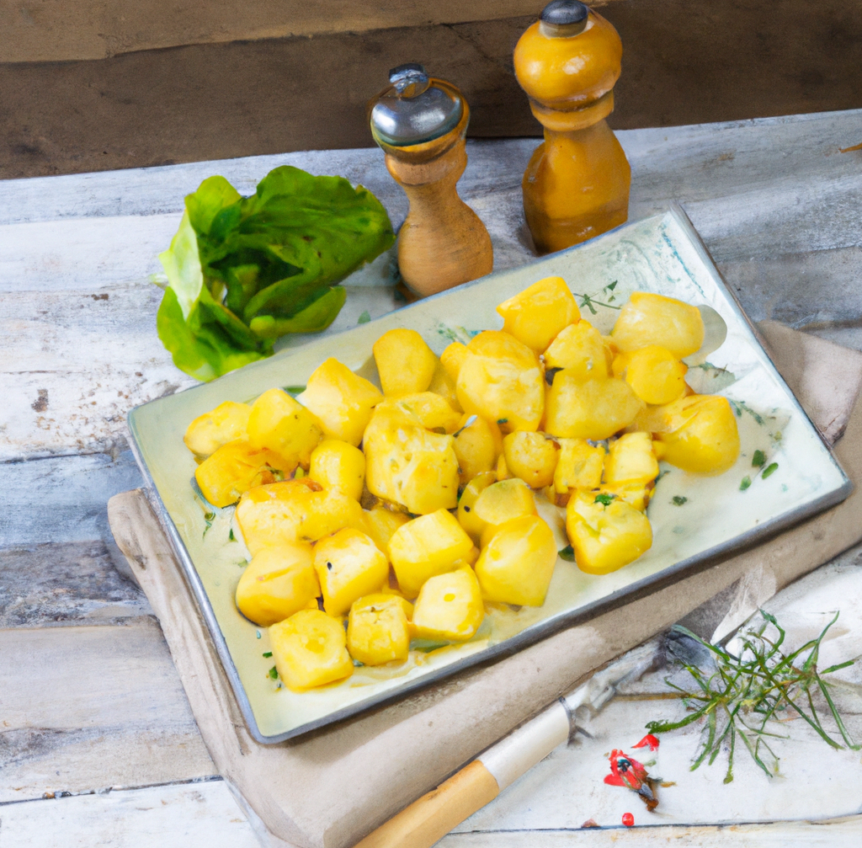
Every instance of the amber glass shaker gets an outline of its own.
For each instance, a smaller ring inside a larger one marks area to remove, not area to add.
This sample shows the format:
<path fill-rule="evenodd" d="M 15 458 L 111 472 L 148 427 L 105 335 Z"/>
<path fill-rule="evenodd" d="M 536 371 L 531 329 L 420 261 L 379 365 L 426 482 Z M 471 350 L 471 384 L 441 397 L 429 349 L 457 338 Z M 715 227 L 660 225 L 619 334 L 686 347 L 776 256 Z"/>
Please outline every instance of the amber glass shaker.
<path fill-rule="evenodd" d="M 404 189 L 409 201 L 409 213 L 399 233 L 398 259 L 401 276 L 411 289 L 423 297 L 490 273 L 493 266 L 493 252 L 490 237 L 480 219 L 458 196 L 456 185 L 466 166 L 465 135 L 469 119 L 469 108 L 460 91 L 448 82 L 428 76 L 420 64 L 401 65 L 390 72 L 390 85 L 369 103 L 370 127 L 376 143 L 384 150 L 387 170 Z"/>
<path fill-rule="evenodd" d="M 613 26 L 578 0 L 553 0 L 542 12 L 539 20 L 523 33 L 514 52 L 516 78 L 529 97 L 533 115 L 543 124 L 545 141 L 535 150 L 523 177 L 523 199 L 526 219 L 538 251 L 542 254 L 572 246 L 627 221 L 631 170 L 624 152 L 605 120 L 614 108 L 613 87 L 621 71 L 622 42 Z"/>

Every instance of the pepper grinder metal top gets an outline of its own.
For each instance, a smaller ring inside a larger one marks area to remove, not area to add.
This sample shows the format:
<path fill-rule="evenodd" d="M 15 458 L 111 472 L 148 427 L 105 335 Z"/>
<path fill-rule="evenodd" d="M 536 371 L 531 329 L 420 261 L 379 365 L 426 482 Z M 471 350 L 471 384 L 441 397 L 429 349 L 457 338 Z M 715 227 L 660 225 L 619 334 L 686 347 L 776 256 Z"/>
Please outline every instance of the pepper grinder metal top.
<path fill-rule="evenodd" d="M 378 96 L 370 112 L 370 122 L 373 135 L 378 144 L 399 147 L 419 144 L 434 140 L 456 128 L 464 113 L 464 102 L 459 92 L 448 84 L 441 86 L 437 80 L 431 81 L 422 65 L 410 63 L 398 67 L 390 71 L 390 87 Z"/>
<path fill-rule="evenodd" d="M 406 284 L 420 295 L 431 294 L 490 273 L 493 266 L 493 252 L 489 235 L 479 218 L 458 196 L 456 184 L 466 166 L 465 134 L 469 120 L 469 108 L 460 91 L 450 83 L 427 75 L 422 65 L 411 63 L 396 67 L 389 74 L 390 85 L 369 103 L 369 122 L 374 140 L 385 151 L 387 169 L 408 195 L 410 211 L 399 233 L 398 256 L 400 272 Z"/>

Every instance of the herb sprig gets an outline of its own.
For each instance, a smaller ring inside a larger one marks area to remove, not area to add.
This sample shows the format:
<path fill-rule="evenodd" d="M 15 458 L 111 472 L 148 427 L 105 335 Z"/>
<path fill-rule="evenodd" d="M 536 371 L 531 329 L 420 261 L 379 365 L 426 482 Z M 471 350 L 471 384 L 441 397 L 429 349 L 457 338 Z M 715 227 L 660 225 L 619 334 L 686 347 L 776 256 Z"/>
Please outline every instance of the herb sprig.
<path fill-rule="evenodd" d="M 817 665 L 821 643 L 839 616 L 838 612 L 820 634 L 791 653 L 785 654 L 781 649 L 787 635 L 773 615 L 761 610 L 762 624 L 740 635 L 741 649 L 737 657 L 720 646 L 710 644 L 682 626 L 676 625 L 674 630 L 694 640 L 709 651 L 715 668 L 707 673 L 696 665 L 680 662 L 698 687 L 693 691 L 688 691 L 666 679 L 691 712 L 680 721 L 652 721 L 645 726 L 650 733 L 659 734 L 678 729 L 705 718 L 705 725 L 690 769 L 695 770 L 705 761 L 712 765 L 726 745 L 728 753 L 728 765 L 724 783 L 733 781 L 734 758 L 737 742 L 742 744 L 768 777 L 778 774 L 779 759 L 767 740 L 787 738 L 775 732 L 773 724 L 779 714 L 788 711 L 799 716 L 833 749 L 842 749 L 842 745 L 825 731 L 814 700 L 818 692 L 822 696 L 845 745 L 854 751 L 862 747 L 851 740 L 835 704 L 824 676 L 855 663 L 854 659 L 819 670 Z"/>

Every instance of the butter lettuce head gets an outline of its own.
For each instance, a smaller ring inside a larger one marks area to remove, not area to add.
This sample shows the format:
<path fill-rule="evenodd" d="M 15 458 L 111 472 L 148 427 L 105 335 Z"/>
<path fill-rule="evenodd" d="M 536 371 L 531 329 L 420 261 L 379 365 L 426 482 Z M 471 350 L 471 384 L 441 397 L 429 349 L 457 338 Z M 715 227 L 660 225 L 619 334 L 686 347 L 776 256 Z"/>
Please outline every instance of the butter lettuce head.
<path fill-rule="evenodd" d="M 204 382 L 253 361 L 271 355 L 275 339 L 287 333 L 319 332 L 330 325 L 344 304 L 346 293 L 337 283 L 393 245 L 394 235 L 387 213 L 375 196 L 360 186 L 354 188 L 344 177 L 316 177 L 288 165 L 269 172 L 251 197 L 242 197 L 223 176 L 207 178 L 185 201 L 185 212 L 169 249 L 159 256 L 169 282 L 156 319 L 159 336 L 178 368 Z"/>

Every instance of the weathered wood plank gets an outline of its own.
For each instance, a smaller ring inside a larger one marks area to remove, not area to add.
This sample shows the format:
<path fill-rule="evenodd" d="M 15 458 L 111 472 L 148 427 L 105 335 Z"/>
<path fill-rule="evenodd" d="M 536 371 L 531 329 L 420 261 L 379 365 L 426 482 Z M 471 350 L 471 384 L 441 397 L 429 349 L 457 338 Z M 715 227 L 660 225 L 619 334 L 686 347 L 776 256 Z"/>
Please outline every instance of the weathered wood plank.
<path fill-rule="evenodd" d="M 44 792 L 83 792 L 122 786 L 140 786 L 212 776 L 215 770 L 201 739 L 158 624 L 146 617 L 122 626 L 0 629 L 0 783 L 0 803 L 40 797 Z"/>
<path fill-rule="evenodd" d="M 47 543 L 80 542 L 103 538 L 106 522 L 106 502 L 114 494 L 142 485 L 141 475 L 130 452 L 125 450 L 113 458 L 110 453 L 0 464 L 4 488 L 4 507 L 0 514 L 0 548 L 30 546 Z"/>
<path fill-rule="evenodd" d="M 153 616 L 146 598 L 138 587 L 119 575 L 105 546 L 101 541 L 74 543 L 53 543 L 0 551 L 0 629 L 19 627 L 45 627 L 54 625 L 87 624 L 113 625 L 126 623 L 142 616 Z"/>
<path fill-rule="evenodd" d="M 104 287 L 100 291 L 14 292 L 3 294 L 5 312 L 0 318 L 0 335 L 6 339 L 8 355 L 0 369 L 4 390 L 6 420 L 0 430 L 0 461 L 44 456 L 125 450 L 126 414 L 134 406 L 193 385 L 197 382 L 176 369 L 156 333 L 156 313 L 163 293 L 155 285 L 146 282 Z M 327 333 L 333 334 L 354 326 L 364 311 L 377 318 L 398 306 L 394 287 L 350 286 L 347 304 Z M 14 479 L 53 482 L 57 472 L 53 466 L 13 469 Z M 51 539 L 14 536 L 19 517 L 0 516 L 0 540 L 7 533 L 24 542 L 47 541 Z M 138 486 L 139 477 L 121 472 L 124 483 L 107 494 Z M 278 347 L 304 344 L 310 337 L 301 335 L 281 340 Z M 367 273 L 386 267 L 386 256 L 382 264 L 376 263 Z M 75 473 L 69 470 L 72 485 L 80 489 Z M 70 500 L 61 493 L 58 507 Z"/>
<path fill-rule="evenodd" d="M 446 24 L 536 14 L 540 7 L 534 0 L 473 0 L 468 4 L 454 0 L 363 0 L 346 3 L 342 0 L 318 0 L 314 4 L 295 0 L 249 0 L 241 4 L 221 1 L 210 4 L 206 10 L 194 5 L 178 7 L 167 14 L 165 4 L 158 2 L 135 3 L 128 0 L 85 0 L 62 13 L 50 6 L 15 14 L 12 7 L 0 9 L 0 25 L 6 34 L 0 56 L 2 62 L 49 62 L 102 59 L 129 52 L 199 44 L 351 32 L 436 24 Z"/>
<path fill-rule="evenodd" d="M 732 824 L 721 826 L 658 826 L 626 828 L 621 825 L 572 830 L 543 829 L 536 831 L 451 834 L 438 843 L 439 848 L 532 848 L 539 843 L 545 848 L 602 848 L 606 846 L 637 846 L 641 848 L 671 845 L 681 848 L 750 848 L 755 845 L 759 848 L 809 848 L 856 848 L 862 821 L 857 815 L 824 821 L 786 821 L 763 824 Z"/>
<path fill-rule="evenodd" d="M 512 47 L 543 5 L 527 6 L 508 0 L 489 15 L 487 0 L 477 6 L 448 2 L 428 5 L 427 16 L 410 27 L 399 24 L 420 4 L 404 4 L 404 11 L 374 30 L 357 30 L 348 22 L 371 3 L 344 5 L 327 33 L 214 44 L 188 44 L 164 50 L 141 49 L 97 61 L 67 61 L 60 67 L 51 62 L 0 63 L 0 96 L 9 116 L 0 135 L 0 172 L 6 177 L 89 171 L 315 148 L 371 146 L 365 106 L 385 81 L 388 68 L 404 60 L 417 60 L 461 85 L 472 107 L 472 137 L 538 136 L 541 132 L 512 73 Z M 802 0 L 771 4 L 714 4 L 684 0 L 613 0 L 602 9 L 619 30 L 625 47 L 624 73 L 617 86 L 614 125 L 619 128 L 682 124 L 860 107 L 862 103 L 857 71 L 862 59 L 862 12 L 844 0 L 822 0 L 814 11 Z M 142 44 L 149 43 L 146 26 L 135 31 Z M 112 36 L 112 52 L 130 49 Z M 174 15 L 159 18 L 170 29 Z M 206 25 L 197 31 L 206 39 Z"/>
<path fill-rule="evenodd" d="M 258 848 L 259 842 L 224 781 L 210 780 L 204 782 L 173 786 L 164 786 L 0 806 L 0 837 L 4 848 L 92 848 L 97 845 L 106 848 L 224 848 Z"/>

